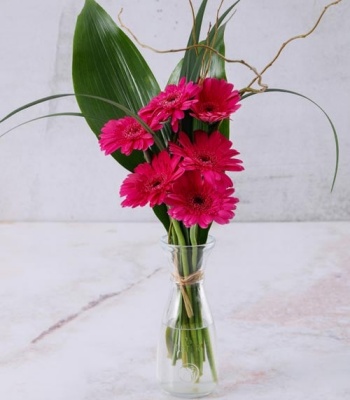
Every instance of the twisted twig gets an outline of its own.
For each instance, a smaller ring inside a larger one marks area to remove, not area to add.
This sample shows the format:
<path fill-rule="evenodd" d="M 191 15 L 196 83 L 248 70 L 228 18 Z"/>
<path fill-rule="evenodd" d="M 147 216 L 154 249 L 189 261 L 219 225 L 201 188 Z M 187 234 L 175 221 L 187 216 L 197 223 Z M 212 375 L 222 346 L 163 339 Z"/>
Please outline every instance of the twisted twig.
<path fill-rule="evenodd" d="M 321 13 L 315 23 L 310 30 L 305 33 L 294 36 L 289 39 L 282 44 L 273 59 L 263 68 L 261 72 L 244 60 L 240 59 L 233 59 L 227 58 L 210 45 L 197 43 L 193 45 L 176 49 L 160 50 L 141 42 L 136 36 L 122 21 L 121 16 L 123 9 L 121 9 L 118 15 L 118 19 L 121 27 L 129 33 L 140 47 L 148 49 L 156 53 L 161 54 L 181 52 L 184 52 L 188 50 L 201 48 L 216 55 L 228 63 L 238 63 L 243 65 L 252 71 L 255 76 L 251 82 L 244 88 L 240 90 L 240 93 L 251 92 L 260 93 L 265 91 L 269 87 L 264 83 L 262 81 L 262 75 L 274 64 L 288 44 L 295 40 L 305 38 L 311 35 L 316 29 L 320 23 L 323 17 L 329 8 L 342 2 L 344 0 L 335 0 L 324 7 Z M 192 12 L 193 24 L 193 33 L 195 28 L 195 15 L 192 0 L 189 1 Z M 216 22 L 216 27 L 219 16 L 219 12 L 223 4 L 224 0 L 222 0 L 217 11 Z M 258 89 L 253 88 L 254 83 L 257 83 L 259 87 Z"/>
<path fill-rule="evenodd" d="M 237 59 L 230 59 L 224 56 L 220 53 L 214 48 L 206 44 L 197 44 L 185 47 L 174 49 L 160 50 L 155 48 L 140 41 L 137 37 L 122 21 L 121 16 L 123 9 L 121 9 L 118 15 L 118 18 L 120 26 L 129 33 L 138 45 L 143 48 L 148 49 L 156 53 L 161 54 L 183 52 L 189 50 L 198 48 L 202 48 L 210 51 L 222 59 L 226 62 L 231 63 L 238 63 L 242 64 L 251 70 L 255 74 L 257 75 L 258 81 L 260 77 L 261 78 L 256 68 L 247 63 L 246 61 Z"/>
<path fill-rule="evenodd" d="M 282 52 L 288 44 L 295 40 L 305 38 L 312 34 L 315 31 L 326 12 L 332 6 L 339 4 L 343 0 L 337 0 L 325 6 L 317 20 L 311 29 L 307 32 L 303 34 L 297 35 L 292 37 L 283 43 L 273 59 L 265 66 L 261 72 L 257 74 L 257 75 L 249 84 L 245 89 L 241 90 L 241 93 L 247 92 L 252 90 L 251 86 L 258 80 L 258 84 L 260 85 L 259 80 L 262 76 L 275 62 L 278 59 Z M 262 89 L 257 91 L 263 91 Z"/>

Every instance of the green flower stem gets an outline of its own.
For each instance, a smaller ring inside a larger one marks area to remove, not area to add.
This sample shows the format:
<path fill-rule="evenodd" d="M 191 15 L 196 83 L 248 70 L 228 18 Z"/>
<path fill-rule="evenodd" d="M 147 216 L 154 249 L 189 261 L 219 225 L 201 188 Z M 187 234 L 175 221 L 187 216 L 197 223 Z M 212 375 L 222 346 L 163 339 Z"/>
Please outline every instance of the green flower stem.
<path fill-rule="evenodd" d="M 193 306 L 193 310 L 195 319 L 195 323 L 196 327 L 202 327 L 202 316 L 201 311 L 198 300 L 200 287 L 196 284 L 192 286 L 193 297 L 195 300 Z M 200 377 L 203 373 L 203 364 L 205 357 L 204 344 L 202 332 L 202 329 L 196 329 L 197 336 L 198 348 L 198 366 L 200 373 Z M 192 256 L 192 263 L 193 269 L 192 273 L 198 271 L 200 268 L 198 257 L 198 252 L 196 247 L 193 247 Z M 190 228 L 190 238 L 192 246 L 197 246 L 198 244 L 197 240 L 198 230 L 198 225 L 195 225 Z"/>
<path fill-rule="evenodd" d="M 174 228 L 176 237 L 180 246 L 186 246 L 187 244 L 185 240 L 185 238 L 182 232 L 180 225 L 178 221 L 174 219 L 171 219 L 171 221 L 173 228 Z"/>
<path fill-rule="evenodd" d="M 197 329 L 198 350 L 199 356 L 198 366 L 200 373 L 200 377 L 203 373 L 203 364 L 205 357 L 204 341 L 203 340 L 202 329 Z M 202 327 L 202 315 L 201 310 L 197 301 L 196 300 L 196 305 L 194 313 L 195 317 L 195 322 L 197 327 Z M 196 292 L 194 296 L 196 299 L 199 298 L 199 293 L 200 287 L 197 285 L 192 288 Z"/>
<path fill-rule="evenodd" d="M 173 346 L 172 352 L 173 350 L 172 357 L 172 365 L 175 365 L 178 358 L 179 350 L 179 344 L 180 340 L 179 335 L 179 329 L 174 329 Z"/>
<path fill-rule="evenodd" d="M 197 242 L 198 226 L 199 225 L 195 225 L 190 228 L 190 235 L 191 245 L 194 246 L 198 244 Z"/>
<path fill-rule="evenodd" d="M 203 370 L 204 362 L 208 361 L 214 381 L 217 381 L 217 376 L 212 345 L 208 328 L 203 326 L 201 303 L 201 286 L 199 282 L 185 285 L 185 289 L 193 311 L 193 315 L 189 316 L 186 309 L 184 299 L 182 296 L 174 332 L 170 335 L 172 342 L 170 354 L 173 366 L 180 358 L 183 365 L 190 363 L 196 365 L 199 371 L 198 382 L 203 374 Z M 181 246 L 180 250 L 178 254 L 178 259 L 174 261 L 179 274 L 185 278 L 200 270 L 202 261 L 200 253 L 196 247 L 198 244 L 198 226 L 191 227 L 188 231 L 184 232 L 179 222 L 175 220 L 171 220 L 171 230 L 169 233 L 172 243 Z M 191 250 L 182 246 L 193 246 Z"/>
<path fill-rule="evenodd" d="M 180 335 L 181 333 L 181 352 L 182 362 L 184 365 L 188 364 L 188 350 L 186 344 L 187 344 L 187 340 L 186 336 L 187 334 L 186 330 L 181 330 Z"/>
<path fill-rule="evenodd" d="M 193 285 L 186 285 L 185 289 L 191 304 L 194 315 L 190 317 L 185 313 L 181 314 L 182 327 L 187 326 L 189 330 L 182 330 L 182 359 L 183 363 L 189 362 L 189 358 L 196 365 L 200 368 L 200 360 L 202 357 L 201 352 L 203 351 L 200 346 L 200 342 L 197 336 L 198 326 L 194 317 L 195 317 L 198 312 L 198 308 L 196 298 L 192 294 Z M 193 273 L 197 270 L 196 263 L 197 259 L 197 255 L 195 256 L 195 260 L 191 259 L 192 263 L 188 258 L 188 255 L 185 249 L 181 249 L 181 260 L 178 267 L 181 267 L 183 276 L 186 277 Z M 172 219 L 172 222 L 179 245 L 186 246 L 187 244 L 178 221 Z M 186 308 L 182 299 L 182 309 Z M 187 354 L 183 354 L 185 349 Z"/>
<path fill-rule="evenodd" d="M 205 343 L 206 346 L 208 359 L 212 374 L 214 381 L 217 382 L 218 380 L 217 372 L 216 370 L 215 361 L 213 355 L 213 351 L 211 343 L 210 334 L 208 328 L 204 328 L 203 331 Z"/>
<path fill-rule="evenodd" d="M 190 266 L 189 259 L 188 261 L 186 250 L 182 248 L 181 249 L 181 260 L 178 265 L 182 267 L 182 271 L 179 271 L 180 275 L 182 273 L 183 277 L 187 277 L 193 272 Z M 178 221 L 176 220 L 172 220 L 173 228 L 174 226 L 176 237 L 177 235 L 178 242 L 180 246 L 186 246 L 187 244 L 185 239 Z M 191 288 L 188 284 L 185 287 L 186 292 L 191 303 L 192 305 L 192 297 Z"/>

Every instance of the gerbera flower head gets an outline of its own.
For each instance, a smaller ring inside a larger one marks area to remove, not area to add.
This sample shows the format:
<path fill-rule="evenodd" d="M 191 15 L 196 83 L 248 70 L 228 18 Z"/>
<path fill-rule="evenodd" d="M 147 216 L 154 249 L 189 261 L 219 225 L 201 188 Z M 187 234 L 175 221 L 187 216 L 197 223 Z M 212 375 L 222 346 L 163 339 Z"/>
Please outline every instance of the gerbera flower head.
<path fill-rule="evenodd" d="M 144 206 L 149 203 L 151 207 L 163 203 L 166 196 L 171 188 L 174 181 L 183 173 L 183 169 L 179 165 L 179 157 L 175 156 L 171 158 L 167 151 L 164 150 L 154 157 L 151 163 L 144 163 L 140 164 L 135 168 L 134 173 L 129 174 L 122 184 L 120 190 L 120 197 L 126 197 L 121 204 L 124 207 L 128 206 L 133 208 L 139 206 Z"/>
<path fill-rule="evenodd" d="M 184 111 L 188 110 L 197 101 L 195 97 L 200 90 L 199 86 L 192 82 L 186 83 L 186 78 L 182 77 L 178 84 L 179 85 L 170 84 L 158 95 L 151 100 L 149 104 L 142 108 L 139 112 L 139 116 L 146 121 L 147 124 L 153 129 L 161 129 L 163 123 L 167 121 L 170 118 L 171 125 L 174 132 L 178 131 L 179 120 L 183 119 L 185 114 Z"/>
<path fill-rule="evenodd" d="M 149 146 L 153 145 L 154 141 L 152 134 L 145 130 L 141 124 L 134 118 L 128 116 L 117 120 L 111 120 L 106 123 L 101 130 L 101 133 L 99 137 L 99 142 L 101 150 L 107 155 L 112 153 L 119 149 L 124 155 L 130 155 L 133 150 L 146 150 Z"/>
<path fill-rule="evenodd" d="M 202 228 L 206 228 L 214 221 L 220 224 L 227 224 L 234 216 L 234 211 L 236 208 L 236 204 L 239 200 L 231 195 L 234 193 L 233 187 L 225 187 L 221 184 L 215 185 L 203 179 L 199 171 L 187 171 L 174 184 L 172 190 L 168 195 L 165 202 L 170 207 L 168 212 L 171 217 L 182 222 L 187 228 L 197 224 Z"/>
<path fill-rule="evenodd" d="M 198 101 L 191 106 L 192 114 L 195 118 L 205 122 L 212 123 L 220 121 L 227 118 L 241 106 L 238 103 L 240 99 L 239 91 L 234 90 L 234 85 L 223 79 L 211 78 L 205 78 L 203 81 L 201 90 L 197 96 Z"/>
<path fill-rule="evenodd" d="M 242 161 L 234 157 L 239 154 L 238 151 L 232 148 L 232 142 L 218 131 L 209 134 L 200 130 L 194 131 L 194 139 L 193 144 L 185 133 L 181 132 L 178 139 L 178 144 L 172 143 L 169 144 L 170 151 L 175 155 L 183 157 L 182 165 L 185 170 L 199 170 L 206 180 L 213 181 L 217 181 L 223 179 L 228 186 L 232 181 L 225 173 L 225 171 L 243 171 Z"/>

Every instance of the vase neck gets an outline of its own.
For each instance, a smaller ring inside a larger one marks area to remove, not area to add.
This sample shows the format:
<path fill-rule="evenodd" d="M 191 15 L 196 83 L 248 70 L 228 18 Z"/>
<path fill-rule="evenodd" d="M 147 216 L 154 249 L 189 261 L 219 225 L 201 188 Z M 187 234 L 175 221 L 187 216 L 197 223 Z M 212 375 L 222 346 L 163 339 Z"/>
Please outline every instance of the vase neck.
<path fill-rule="evenodd" d="M 162 246 L 168 256 L 169 264 L 171 268 L 171 272 L 174 278 L 174 281 L 182 285 L 191 285 L 203 281 L 204 269 L 209 254 L 214 245 L 214 239 L 210 238 L 209 242 L 203 245 L 185 246 L 169 244 L 165 241 L 162 241 Z"/>
<path fill-rule="evenodd" d="M 204 276 L 204 272 L 203 268 L 200 268 L 193 272 L 187 275 L 182 275 L 177 267 L 175 267 L 172 274 L 173 281 L 179 286 L 189 286 L 193 285 L 200 284 L 203 282 Z M 183 272 L 183 267 L 182 270 Z"/>

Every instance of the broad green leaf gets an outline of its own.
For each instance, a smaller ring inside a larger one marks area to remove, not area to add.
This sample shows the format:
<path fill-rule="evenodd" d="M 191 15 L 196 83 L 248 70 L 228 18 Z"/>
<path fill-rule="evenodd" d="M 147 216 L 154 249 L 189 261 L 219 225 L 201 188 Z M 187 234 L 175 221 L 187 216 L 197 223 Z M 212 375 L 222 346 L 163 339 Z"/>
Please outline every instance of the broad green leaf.
<path fill-rule="evenodd" d="M 225 70 L 226 62 L 223 58 L 218 55 L 225 56 L 225 45 L 224 36 L 226 25 L 222 23 L 232 10 L 239 2 L 241 0 L 238 0 L 228 8 L 218 19 L 218 20 L 211 29 L 209 33 L 206 41 L 202 41 L 201 44 L 207 44 L 215 50 L 218 54 L 208 51 L 210 58 L 210 68 L 208 74 L 210 76 L 222 79 L 226 79 L 226 72 Z M 197 62 L 202 60 L 205 56 L 205 51 L 203 48 L 203 54 L 201 57 L 197 57 Z M 194 67 L 194 70 L 200 70 L 200 66 L 199 64 Z"/>
<path fill-rule="evenodd" d="M 199 43 L 200 39 L 200 33 L 204 15 L 208 0 L 203 0 L 198 11 L 196 16 L 194 25 L 191 31 L 187 45 L 189 47 Z M 197 58 L 197 53 L 196 49 L 186 50 L 184 57 L 184 62 L 183 60 L 180 76 L 184 76 L 187 77 L 187 80 L 191 80 L 192 68 Z"/>
<path fill-rule="evenodd" d="M 337 133 L 334 125 L 331 119 L 324 109 L 314 101 L 306 96 L 294 91 L 284 89 L 270 88 L 272 89 L 267 88 L 263 93 L 274 92 L 278 92 L 290 94 L 298 96 L 303 98 L 309 101 L 315 105 L 316 107 L 320 109 L 327 119 L 331 127 L 333 133 L 335 144 L 336 156 L 335 169 L 332 182 L 331 191 L 333 191 L 335 184 L 337 176 L 339 163 L 339 142 Z M 257 94 L 261 94 L 260 92 L 258 93 L 248 93 L 243 95 L 241 99 L 242 100 Z"/>
<path fill-rule="evenodd" d="M 197 55 L 194 59 L 188 76 L 186 76 L 187 80 L 197 82 L 199 78 L 204 60 L 209 59 L 210 57 L 209 67 L 207 73 L 208 76 L 215 77 L 221 79 L 226 79 L 225 60 L 217 54 L 225 56 L 225 48 L 224 37 L 225 25 L 224 25 L 217 29 L 216 35 L 212 28 L 208 37 L 208 40 L 202 41 L 198 44 L 205 46 L 208 46 L 214 49 L 218 54 L 204 47 L 197 47 Z M 185 60 L 182 60 L 172 73 L 171 78 L 174 82 L 175 78 L 178 81 L 180 77 L 179 65 L 183 64 Z M 187 52 L 191 52 L 195 50 L 187 50 Z"/>
<path fill-rule="evenodd" d="M 188 49 L 185 53 L 180 74 L 180 76 L 186 76 L 188 81 L 197 81 L 200 75 L 203 62 L 203 58 L 211 57 L 212 59 L 210 69 L 208 75 L 220 78 L 226 78 L 225 67 L 225 60 L 211 52 L 199 47 L 198 48 Z M 224 56 L 225 54 L 224 33 L 226 24 L 222 25 L 223 22 L 227 16 L 238 3 L 240 0 L 237 1 L 228 8 L 218 19 L 218 20 L 211 29 L 206 39 L 200 42 L 200 34 L 202 26 L 203 18 L 207 2 L 208 1 L 204 0 L 201 5 L 197 13 L 195 20 L 195 26 L 189 37 L 187 47 L 190 47 L 199 43 L 203 45 L 204 44 L 214 48 L 218 53 Z"/>
<path fill-rule="evenodd" d="M 208 228 L 205 229 L 198 227 L 198 237 L 197 235 L 198 244 L 205 244 L 207 241 L 208 236 L 210 228 L 211 228 L 212 224 L 211 223 L 208 227 Z"/>
<path fill-rule="evenodd" d="M 170 218 L 167 212 L 167 207 L 165 204 L 161 204 L 154 207 L 153 206 L 153 210 L 158 219 L 162 222 L 167 232 L 169 231 L 170 225 Z"/>
<path fill-rule="evenodd" d="M 108 99 L 121 104 L 136 113 L 154 97 L 160 90 L 158 83 L 146 62 L 131 40 L 120 30 L 108 14 L 93 0 L 86 0 L 85 5 L 77 21 L 74 37 L 73 56 L 73 80 L 75 92 L 81 94 L 89 94 Z M 111 119 L 122 118 L 125 114 L 111 104 L 79 96 L 77 100 L 81 110 L 85 117 L 87 122 L 94 133 L 99 136 L 102 125 L 96 122 L 94 117 L 97 116 L 106 122 Z M 130 156 L 126 156 L 117 151 L 112 155 L 121 165 L 131 171 L 139 164 L 145 161 L 142 152 L 134 151 Z M 169 225 L 169 216 L 161 212 L 157 207 L 154 211 L 166 229 Z M 166 137 L 167 131 L 161 133 Z"/>
<path fill-rule="evenodd" d="M 197 82 L 201 72 L 204 57 L 210 57 L 210 63 L 208 72 L 208 76 L 215 77 L 221 79 L 226 79 L 225 60 L 217 54 L 225 56 L 225 48 L 224 35 L 226 24 L 222 25 L 224 20 L 240 0 L 231 5 L 219 18 L 217 22 L 211 29 L 206 40 L 200 41 L 200 35 L 205 9 L 207 4 L 207 0 L 203 0 L 195 18 L 195 25 L 189 37 L 187 48 L 199 43 L 203 45 L 208 45 L 214 49 L 218 54 L 200 47 L 193 49 L 186 50 L 184 57 L 178 64 L 169 78 L 169 82 L 174 83 L 179 81 L 180 77 L 185 76 L 187 80 Z M 200 121 L 195 121 L 187 116 L 182 123 L 182 127 L 188 134 L 194 129 L 204 129 Z M 198 243 L 205 243 L 207 239 L 210 227 L 204 229 L 198 228 Z M 220 132 L 229 139 L 229 120 L 223 120 L 219 127 Z"/>
<path fill-rule="evenodd" d="M 224 35 L 226 24 L 222 25 L 225 19 L 240 0 L 233 4 L 219 17 L 217 22 L 211 29 L 206 40 L 200 42 L 201 45 L 207 45 L 213 48 L 217 53 L 211 51 L 204 48 L 191 49 L 186 51 L 183 59 L 178 64 L 170 76 L 169 81 L 173 83 L 178 81 L 180 77 L 185 75 L 188 81 L 198 81 L 201 71 L 204 59 L 210 59 L 209 69 L 207 75 L 226 80 L 225 61 L 221 56 L 225 56 L 225 48 Z M 188 47 L 198 43 L 199 41 L 203 18 L 207 1 L 203 1 L 200 7 L 195 20 L 195 28 L 190 34 L 188 42 Z M 229 132 L 230 124 L 229 120 L 224 120 L 219 127 L 220 132 L 229 139 Z M 193 126 L 189 118 L 185 118 L 183 125 L 184 129 L 188 132 Z M 199 122 L 194 121 L 194 129 L 201 129 L 203 128 Z"/>
<path fill-rule="evenodd" d="M 86 0 L 84 8 L 78 18 L 74 35 L 73 54 L 73 82 L 75 92 L 79 94 L 88 94 L 108 99 L 123 105 L 135 113 L 160 91 L 158 84 L 154 76 L 143 57 L 132 42 L 117 26 L 108 14 L 93 0 Z M 105 122 L 122 117 L 126 114 L 111 104 L 85 97 L 78 97 L 77 100 L 80 108 L 93 132 L 99 136 L 103 124 L 96 122 L 95 115 Z M 127 169 L 132 171 L 139 163 L 144 161 L 143 153 L 138 151 L 133 152 L 131 156 L 125 156 L 118 151 L 113 154 L 114 158 Z"/>
<path fill-rule="evenodd" d="M 167 84 L 176 84 L 178 83 L 180 79 L 182 66 L 183 64 L 183 57 L 176 66 L 172 73 L 171 74 L 168 80 Z"/>

